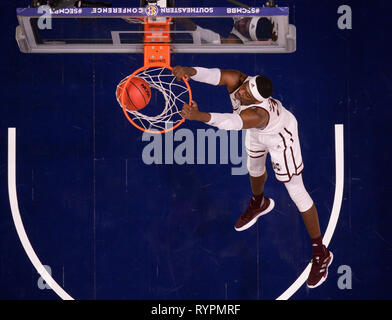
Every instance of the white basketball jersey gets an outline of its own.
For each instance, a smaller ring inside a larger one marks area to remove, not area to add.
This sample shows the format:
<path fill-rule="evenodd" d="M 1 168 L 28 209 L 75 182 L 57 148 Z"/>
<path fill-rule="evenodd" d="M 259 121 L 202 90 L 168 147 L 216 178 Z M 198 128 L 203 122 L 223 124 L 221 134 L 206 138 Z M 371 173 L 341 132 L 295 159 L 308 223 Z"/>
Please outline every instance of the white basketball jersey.
<path fill-rule="evenodd" d="M 245 106 L 246 105 L 241 105 L 239 100 L 235 98 L 235 94 L 239 88 L 237 88 L 234 92 L 230 94 L 230 98 L 232 103 L 233 108 L 233 112 L 239 114 L 244 110 L 250 108 L 257 107 L 262 108 L 269 113 L 269 121 L 267 125 L 264 129 L 253 128 L 249 130 L 258 131 L 263 134 L 278 134 L 282 129 L 289 117 L 290 113 L 283 106 L 280 101 L 273 98 L 272 97 L 264 100 L 262 103 L 258 104 L 251 105 Z M 248 76 L 245 81 L 248 81 L 251 77 Z"/>

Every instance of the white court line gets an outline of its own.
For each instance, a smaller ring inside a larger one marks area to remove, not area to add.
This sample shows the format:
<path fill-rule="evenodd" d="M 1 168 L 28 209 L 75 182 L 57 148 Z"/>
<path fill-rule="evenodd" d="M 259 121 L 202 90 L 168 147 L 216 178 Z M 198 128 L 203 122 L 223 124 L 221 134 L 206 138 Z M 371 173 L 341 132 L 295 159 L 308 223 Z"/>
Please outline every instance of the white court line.
<path fill-rule="evenodd" d="M 328 246 L 331 240 L 337 224 L 341 208 L 342 201 L 343 197 L 344 181 L 344 128 L 343 124 L 335 124 L 335 145 L 336 181 L 334 199 L 332 210 L 327 229 L 324 235 L 323 239 L 323 243 Z M 276 300 L 286 300 L 290 298 L 305 282 L 309 274 L 311 267 L 310 262 L 302 273 L 298 278 L 284 293 L 279 296 Z"/>
<path fill-rule="evenodd" d="M 9 198 L 13 220 L 19 237 L 25 251 L 30 260 L 37 271 L 43 279 L 58 296 L 64 300 L 74 300 L 71 296 L 61 288 L 43 266 L 32 247 L 24 228 L 19 209 L 17 196 L 16 183 L 16 128 L 8 128 L 8 184 Z"/>

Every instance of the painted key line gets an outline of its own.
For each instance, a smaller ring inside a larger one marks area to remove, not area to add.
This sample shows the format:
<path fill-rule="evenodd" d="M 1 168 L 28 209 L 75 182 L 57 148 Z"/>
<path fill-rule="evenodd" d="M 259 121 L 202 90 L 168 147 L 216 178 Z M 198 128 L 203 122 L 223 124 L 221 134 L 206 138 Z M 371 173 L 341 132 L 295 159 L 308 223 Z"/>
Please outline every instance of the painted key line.
<path fill-rule="evenodd" d="M 20 214 L 17 196 L 16 183 L 16 128 L 8 128 L 8 184 L 9 198 L 13 220 L 17 233 L 25 251 L 31 262 L 43 279 L 58 296 L 64 300 L 73 300 L 73 298 L 61 287 L 58 284 L 47 271 L 39 259 L 32 246 L 26 233 Z"/>

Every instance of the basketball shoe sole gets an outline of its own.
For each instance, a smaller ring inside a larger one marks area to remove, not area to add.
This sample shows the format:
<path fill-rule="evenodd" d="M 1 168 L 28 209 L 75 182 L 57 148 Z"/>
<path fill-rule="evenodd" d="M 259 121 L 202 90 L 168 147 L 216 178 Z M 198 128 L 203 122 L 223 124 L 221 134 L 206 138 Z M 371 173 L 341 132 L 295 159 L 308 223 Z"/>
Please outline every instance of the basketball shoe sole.
<path fill-rule="evenodd" d="M 270 202 L 269 206 L 266 209 L 262 211 L 246 224 L 243 226 L 239 228 L 234 227 L 236 231 L 243 231 L 249 228 L 255 224 L 260 216 L 262 216 L 268 213 L 274 208 L 275 204 L 273 199 L 269 198 Z"/>

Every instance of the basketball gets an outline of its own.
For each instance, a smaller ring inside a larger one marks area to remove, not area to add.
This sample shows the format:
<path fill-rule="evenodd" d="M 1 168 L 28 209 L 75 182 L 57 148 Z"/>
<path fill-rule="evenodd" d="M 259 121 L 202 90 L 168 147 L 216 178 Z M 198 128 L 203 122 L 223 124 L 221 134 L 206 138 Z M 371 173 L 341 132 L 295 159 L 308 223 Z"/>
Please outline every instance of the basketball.
<path fill-rule="evenodd" d="M 150 87 L 146 81 L 138 77 L 134 77 L 128 81 L 125 88 L 122 89 L 120 85 L 117 89 L 117 95 L 119 98 L 119 90 L 122 90 L 123 98 L 122 96 L 120 101 L 124 104 L 126 109 L 133 111 L 139 110 L 145 107 L 150 101 L 151 95 L 151 91 Z"/>

